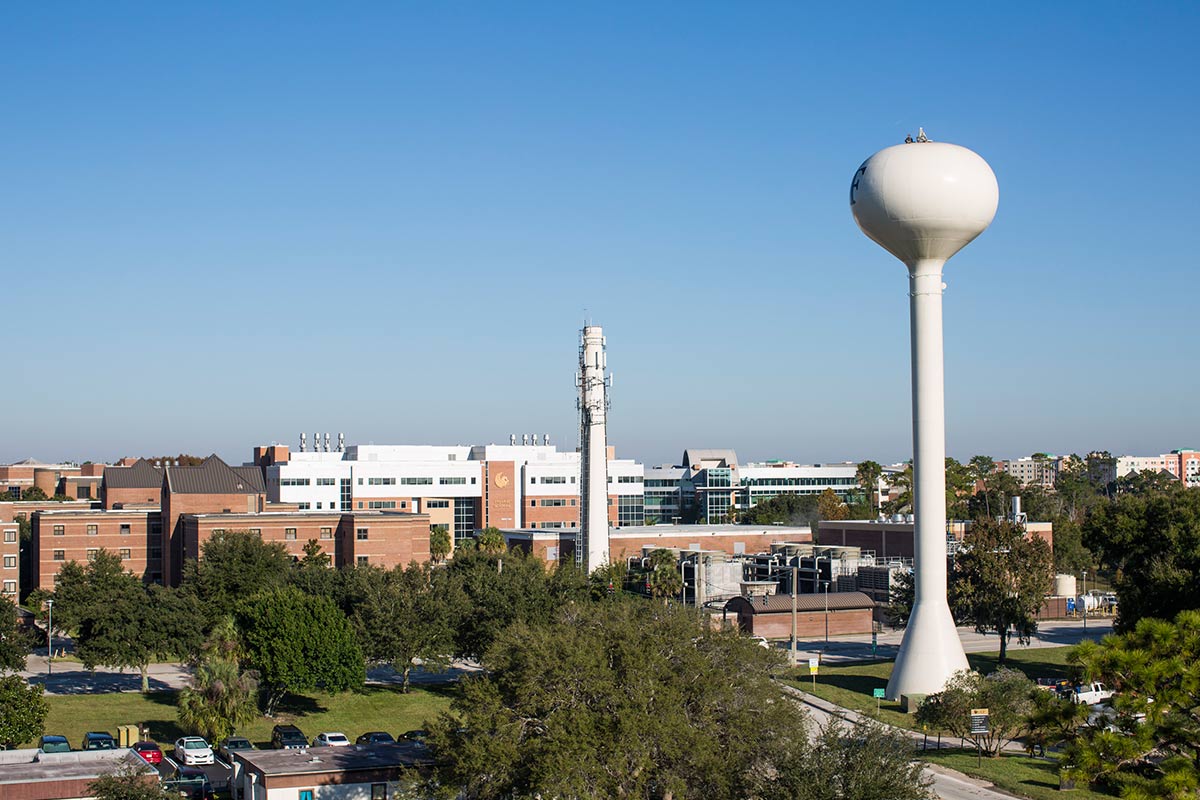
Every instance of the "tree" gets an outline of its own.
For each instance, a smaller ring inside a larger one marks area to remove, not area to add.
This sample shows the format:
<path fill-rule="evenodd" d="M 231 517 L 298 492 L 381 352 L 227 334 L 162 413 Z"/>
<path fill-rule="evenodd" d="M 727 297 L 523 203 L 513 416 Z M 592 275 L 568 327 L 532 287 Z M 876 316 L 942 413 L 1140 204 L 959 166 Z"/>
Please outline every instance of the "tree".
<path fill-rule="evenodd" d="M 734 632 L 709 629 L 689 610 L 630 600 L 565 607 L 553 621 L 536 625 L 519 624 L 502 634 L 484 657 L 485 675 L 465 680 L 451 713 L 443 713 L 429 730 L 442 784 L 470 800 L 514 797 L 637 798 L 703 797 L 719 800 L 763 795 L 761 783 L 772 768 L 804 755 L 803 713 L 770 678 L 779 657 Z"/>
<path fill-rule="evenodd" d="M 236 609 L 235 620 L 242 633 L 247 663 L 257 671 L 266 693 L 266 714 L 273 715 L 279 703 L 287 694 L 322 689 L 331 692 L 360 688 L 365 680 L 364 658 L 348 619 L 329 598 L 306 595 L 290 585 L 264 591 L 242 602 Z"/>
<path fill-rule="evenodd" d="M 945 461 L 945 486 L 947 515 L 949 519 L 966 519 L 968 508 L 968 500 L 974 493 L 975 480 L 971 468 L 962 464 L 953 458 L 947 457 Z"/>
<path fill-rule="evenodd" d="M 1092 508 L 1083 525 L 1083 542 L 1099 559 L 1102 565 L 1117 570 L 1113 585 L 1120 597 L 1119 615 L 1115 624 L 1118 631 L 1129 631 L 1144 617 L 1174 619 L 1180 611 L 1198 607 L 1200 601 L 1200 489 L 1188 489 L 1178 486 L 1169 491 L 1158 493 L 1126 493 Z"/>
<path fill-rule="evenodd" d="M 670 598 L 679 596 L 683 589 L 683 581 L 679 566 L 674 552 L 667 549 L 656 549 L 649 554 L 645 578 L 646 586 L 652 598 L 662 599 L 665 604 Z"/>
<path fill-rule="evenodd" d="M 197 561 L 187 561 L 184 584 L 198 595 L 215 620 L 231 613 L 240 601 L 258 592 L 282 586 L 288 581 L 293 569 L 293 559 L 281 542 L 264 542 L 260 535 L 246 531 L 224 531 L 212 535 L 202 546 L 203 557 Z"/>
<path fill-rule="evenodd" d="M 6 671 L 18 672 L 24 670 L 27 656 L 31 648 L 30 638 L 19 628 L 17 606 L 8 598 L 0 596 L 0 676 Z"/>
<path fill-rule="evenodd" d="M 148 666 L 154 658 L 183 656 L 195 650 L 201 640 L 203 615 L 198 601 L 192 596 L 159 586 L 147 586 L 138 578 L 125 570 L 121 558 L 100 548 L 95 558 L 82 568 L 68 564 L 60 571 L 55 593 L 55 618 L 76 631 L 76 654 L 89 671 L 100 665 L 121 668 L 137 668 L 141 675 L 141 692 L 149 691 Z"/>
<path fill-rule="evenodd" d="M 494 554 L 503 553 L 506 549 L 505 541 L 502 533 L 496 527 L 488 527 L 482 531 L 476 536 L 477 548 L 486 553 Z"/>
<path fill-rule="evenodd" d="M 500 555 L 476 549 L 459 548 L 445 569 L 436 571 L 434 593 L 441 598 L 449 614 L 455 634 L 454 654 L 470 658 L 479 658 L 502 631 L 517 621 L 531 623 L 548 621 L 559 606 L 576 598 L 553 592 L 550 577 L 542 561 L 517 550 Z M 585 585 L 582 597 L 587 597 Z"/>
<path fill-rule="evenodd" d="M 913 496 L 913 466 L 910 461 L 902 471 L 891 473 L 890 480 L 891 489 L 898 490 L 897 498 L 884 502 L 882 508 L 885 514 L 905 513 L 912 510 Z"/>
<path fill-rule="evenodd" d="M 31 685 L 18 675 L 0 676 L 0 743 L 6 750 L 35 740 L 43 734 L 45 720 L 49 710 L 41 685 Z"/>
<path fill-rule="evenodd" d="M 322 547 L 317 539 L 308 539 L 303 548 L 303 556 L 298 563 L 299 568 L 304 569 L 327 569 L 331 567 L 332 562 L 332 558 Z"/>
<path fill-rule="evenodd" d="M 999 664 L 1005 664 L 1009 635 L 1016 634 L 1020 642 L 1026 643 L 1037 629 L 1036 615 L 1053 586 L 1053 562 L 1049 545 L 1039 537 L 1027 537 L 1021 526 L 1005 521 L 977 518 L 972 524 L 956 557 L 952 590 L 957 622 L 973 624 L 979 633 L 994 631 L 999 634 L 1000 644 Z"/>
<path fill-rule="evenodd" d="M 431 527 L 430 538 L 430 556 L 434 563 L 441 563 L 448 557 L 452 550 L 452 542 L 450 534 L 446 526 L 442 525 L 436 525 Z"/>
<path fill-rule="evenodd" d="M 47 501 L 50 499 L 43 490 L 39 487 L 34 486 L 21 490 L 20 500 L 28 502 L 43 501 Z"/>
<path fill-rule="evenodd" d="M 848 518 L 849 508 L 831 488 L 827 488 L 819 494 L 817 507 L 820 520 L 839 520 Z"/>
<path fill-rule="evenodd" d="M 1003 516 L 1007 516 L 1012 497 L 1021 495 L 1024 490 L 1017 478 L 1007 472 L 995 472 L 985 481 L 983 489 L 975 493 L 968 501 L 967 508 L 969 518 L 974 520 L 983 519 L 992 519 Z"/>
<path fill-rule="evenodd" d="M 291 583 L 307 594 L 321 596 L 334 596 L 341 576 L 332 568 L 332 559 L 317 539 L 308 539 L 303 548 L 304 556 L 295 563 L 291 576 Z"/>
<path fill-rule="evenodd" d="M 961 670 L 953 675 L 943 691 L 927 696 L 918 708 L 914 719 L 918 724 L 962 738 L 970 738 L 970 709 L 975 708 L 989 708 L 989 732 L 980 738 L 981 750 L 997 757 L 1005 741 L 1013 740 L 1026 728 L 1028 719 L 1034 708 L 1034 694 L 1040 691 L 1021 671 L 1002 668 L 986 676 L 971 670 Z"/>
<path fill-rule="evenodd" d="M 793 493 L 784 493 L 758 503 L 740 515 L 739 520 L 742 524 L 759 525 L 773 525 L 777 524 L 797 526 L 810 526 L 819 519 L 817 511 L 817 497 L 813 495 L 801 495 Z"/>
<path fill-rule="evenodd" d="M 118 770 L 111 774 L 101 776 L 88 785 L 88 794 L 96 800 L 178 800 L 178 793 L 172 795 L 166 787 L 162 786 L 153 768 L 146 764 L 133 762 L 124 762 Z"/>
<path fill-rule="evenodd" d="M 255 674 L 241 670 L 239 662 L 241 653 L 237 630 L 231 617 L 219 622 L 208 638 L 196 663 L 190 685 L 180 692 L 177 709 L 180 726 L 213 742 L 226 738 L 239 728 L 250 723 L 258 716 L 257 701 L 258 684 Z"/>
<path fill-rule="evenodd" d="M 1179 613 L 1173 622 L 1143 617 L 1127 633 L 1105 637 L 1100 643 L 1086 640 L 1071 650 L 1067 658 L 1090 679 L 1102 681 L 1116 692 L 1112 700 L 1113 714 L 1109 725 L 1084 727 L 1068 748 L 1064 762 L 1075 765 L 1069 775 L 1122 791 L 1122 796 L 1194 800 L 1200 779 L 1200 611 L 1189 610 Z"/>
<path fill-rule="evenodd" d="M 874 507 L 876 503 L 876 497 L 879 490 L 879 482 L 883 474 L 883 466 L 874 461 L 868 460 L 858 463 L 856 470 L 856 481 L 865 493 L 867 503 Z"/>
<path fill-rule="evenodd" d="M 375 570 L 365 598 L 357 605 L 351 620 L 367 662 L 388 665 L 402 674 L 402 690 L 408 693 L 410 672 L 418 660 L 427 666 L 444 668 L 453 649 L 454 639 L 447 607 L 435 592 L 429 567 L 413 563 L 406 570 L 398 566 L 390 572 L 380 569 Z"/>
<path fill-rule="evenodd" d="M 1077 575 L 1083 570 L 1095 571 L 1096 561 L 1095 557 L 1083 544 L 1082 527 L 1068 516 L 1064 515 L 1053 519 L 1053 553 L 1056 573 Z"/>
<path fill-rule="evenodd" d="M 892 584 L 889 594 L 889 604 L 887 610 L 887 616 L 894 628 L 905 627 L 910 616 L 915 598 L 915 579 L 912 569 L 905 569 L 893 570 Z"/>
<path fill-rule="evenodd" d="M 1159 494 L 1172 491 L 1181 485 L 1179 479 L 1166 470 L 1143 470 L 1136 471 L 1117 479 L 1116 490 L 1118 494 Z"/>
<path fill-rule="evenodd" d="M 931 780 L 924 775 L 924 763 L 914 760 L 912 742 L 904 733 L 871 721 L 848 728 L 839 720 L 832 718 L 813 735 L 812 749 L 801 757 L 785 761 L 778 769 L 778 778 L 768 783 L 761 795 L 764 800 L 922 800 L 936 797 L 930 790 Z"/>

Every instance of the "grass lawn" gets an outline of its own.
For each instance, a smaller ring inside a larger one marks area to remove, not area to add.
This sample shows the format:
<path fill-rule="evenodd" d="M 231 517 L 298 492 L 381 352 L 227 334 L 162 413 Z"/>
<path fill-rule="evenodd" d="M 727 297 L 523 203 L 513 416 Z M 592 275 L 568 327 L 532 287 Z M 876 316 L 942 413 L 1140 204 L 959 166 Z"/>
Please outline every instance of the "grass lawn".
<path fill-rule="evenodd" d="M 359 693 L 324 694 L 316 693 L 310 696 L 291 696 L 283 702 L 274 718 L 261 717 L 239 732 L 261 748 L 269 747 L 272 726 L 279 723 L 295 723 L 310 739 L 322 731 L 341 731 L 352 739 L 367 731 L 382 730 L 396 735 L 420 727 L 448 708 L 455 691 L 454 687 L 414 687 L 407 695 L 392 687 L 369 686 Z M 151 694 L 124 693 L 60 696 L 46 696 L 51 709 L 45 725 L 46 733 L 65 735 L 73 747 L 77 747 L 86 731 L 107 731 L 115 735 L 117 726 L 123 724 L 148 724 L 152 739 L 166 746 L 188 732 L 178 728 L 175 706 L 176 692 L 156 692 Z"/>
<path fill-rule="evenodd" d="M 1019 755 L 1006 755 L 996 758 L 983 757 L 981 766 L 977 766 L 978 758 L 974 751 L 929 751 L 921 756 L 923 760 L 938 764 L 978 778 L 990 781 L 998 787 L 1017 795 L 1038 800 L 1069 798 L 1076 800 L 1106 800 L 1114 795 L 1105 794 L 1083 787 L 1064 793 L 1059 790 L 1058 765 L 1053 761 Z"/>
<path fill-rule="evenodd" d="M 791 685 L 840 706 L 858 711 L 888 724 L 911 729 L 915 728 L 912 716 L 901 712 L 899 702 L 884 700 L 879 704 L 879 713 L 872 695 L 873 689 L 886 687 L 893 665 L 893 661 L 875 661 L 841 665 L 822 665 L 816 679 L 815 689 L 806 665 L 792 671 L 786 679 Z M 1032 678 L 1041 677 L 1069 677 L 1066 657 L 1069 647 L 1012 649 L 1008 653 L 1008 666 L 1022 671 Z M 967 654 L 971 667 L 986 673 L 994 671 L 997 665 L 998 653 Z"/>

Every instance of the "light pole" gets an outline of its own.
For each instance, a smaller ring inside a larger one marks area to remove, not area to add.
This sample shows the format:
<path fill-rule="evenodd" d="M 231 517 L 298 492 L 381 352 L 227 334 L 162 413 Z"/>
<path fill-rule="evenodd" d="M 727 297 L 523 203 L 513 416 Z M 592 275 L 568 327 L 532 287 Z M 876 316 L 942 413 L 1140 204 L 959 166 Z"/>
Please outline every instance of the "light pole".
<path fill-rule="evenodd" d="M 47 654 L 47 661 L 48 675 L 52 674 L 52 658 L 53 654 L 52 643 L 52 617 L 53 599 L 46 600 L 48 615 L 47 638 L 48 651 Z"/>
<path fill-rule="evenodd" d="M 829 637 L 829 608 L 828 604 L 830 581 L 827 580 L 822 582 L 824 584 L 825 596 L 825 610 L 824 614 L 825 632 L 825 650 L 828 651 Z"/>
<path fill-rule="evenodd" d="M 794 667 L 797 663 L 797 641 L 798 637 L 797 624 L 797 593 L 798 589 L 797 585 L 798 567 L 793 564 L 791 575 L 791 663 Z"/>

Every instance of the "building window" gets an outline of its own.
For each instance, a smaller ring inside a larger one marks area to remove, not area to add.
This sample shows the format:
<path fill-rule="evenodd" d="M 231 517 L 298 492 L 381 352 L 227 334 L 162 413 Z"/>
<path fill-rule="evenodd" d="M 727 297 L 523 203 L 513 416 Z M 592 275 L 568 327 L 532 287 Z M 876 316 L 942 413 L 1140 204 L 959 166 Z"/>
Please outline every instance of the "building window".
<path fill-rule="evenodd" d="M 320 539 L 332 539 L 332 527 L 320 527 Z"/>
<path fill-rule="evenodd" d="M 63 525 L 54 525 L 53 528 L 53 536 L 61 536 L 65 535 L 65 529 Z"/>
<path fill-rule="evenodd" d="M 543 484 L 564 484 L 568 481 L 565 476 L 545 476 L 541 479 Z"/>
<path fill-rule="evenodd" d="M 385 783 L 376 783 L 371 785 L 371 800 L 387 800 L 387 792 Z"/>
<path fill-rule="evenodd" d="M 122 561 L 131 560 L 131 548 L 123 548 L 119 550 L 119 556 Z"/>
<path fill-rule="evenodd" d="M 367 556 L 358 556 L 356 560 L 357 565 L 362 566 L 367 566 L 369 562 Z"/>
<path fill-rule="evenodd" d="M 13 580 L 5 580 L 3 583 L 3 592 L 6 594 L 15 594 L 17 591 L 17 581 Z"/>
<path fill-rule="evenodd" d="M 396 501 L 368 501 L 368 509 L 396 509 Z"/>
<path fill-rule="evenodd" d="M 363 501 L 358 501 L 357 506 L 358 509 L 363 509 L 364 505 Z"/>
<path fill-rule="evenodd" d="M 442 485 L 466 485 L 466 477 L 441 477 L 438 482 Z M 471 483 L 475 483 L 473 479 Z"/>
<path fill-rule="evenodd" d="M 127 523 L 120 524 L 120 529 L 119 531 L 120 535 L 131 535 L 131 525 Z"/>
<path fill-rule="evenodd" d="M 368 528 L 358 528 L 356 531 L 356 539 L 360 541 L 368 540 Z"/>
<path fill-rule="evenodd" d="M 212 530 L 212 535 L 220 535 L 225 533 L 224 529 L 220 528 L 215 528 L 213 529 Z"/>
<path fill-rule="evenodd" d="M 450 506 L 449 500 L 426 500 L 426 509 L 448 509 Z"/>
<path fill-rule="evenodd" d="M 282 478 L 278 481 L 280 486 L 309 486 L 311 481 L 307 478 Z"/>
<path fill-rule="evenodd" d="M 297 509 L 303 511 L 310 510 L 311 507 L 309 502 L 301 502 L 297 504 Z M 318 503 L 318 508 L 320 508 L 320 503 Z"/>
<path fill-rule="evenodd" d="M 314 789 L 300 789 L 298 792 L 298 800 L 314 800 Z"/>
<path fill-rule="evenodd" d="M 285 540 L 296 540 L 297 536 L 297 528 L 285 528 Z"/>
<path fill-rule="evenodd" d="M 4 541 L 7 543 L 13 543 L 17 541 L 17 530 L 4 530 Z"/>
<path fill-rule="evenodd" d="M 53 561 L 65 561 L 65 550 L 53 550 Z"/>
<path fill-rule="evenodd" d="M 98 555 L 98 548 L 88 548 L 86 552 L 86 557 L 89 562 L 95 561 Z"/>
<path fill-rule="evenodd" d="M 98 525 L 94 524 L 88 524 L 86 530 L 87 535 L 92 536 L 98 535 Z"/>
<path fill-rule="evenodd" d="M 17 566 L 17 556 L 11 555 L 5 555 L 3 561 L 3 565 L 5 569 L 15 569 Z"/>
<path fill-rule="evenodd" d="M 261 528 L 250 528 L 249 531 L 250 534 L 261 537 Z"/>

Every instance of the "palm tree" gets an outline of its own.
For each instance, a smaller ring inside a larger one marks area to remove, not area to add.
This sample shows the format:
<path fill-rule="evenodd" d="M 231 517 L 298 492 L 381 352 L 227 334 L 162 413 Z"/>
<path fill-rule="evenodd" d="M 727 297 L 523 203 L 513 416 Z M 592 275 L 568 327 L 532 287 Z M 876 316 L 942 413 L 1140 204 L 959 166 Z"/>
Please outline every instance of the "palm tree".
<path fill-rule="evenodd" d="M 671 551 L 664 549 L 659 549 L 651 551 L 646 579 L 647 586 L 652 597 L 662 599 L 665 605 L 670 598 L 680 594 L 683 588 L 683 579 L 677 566 L 675 554 Z"/>
<path fill-rule="evenodd" d="M 216 742 L 227 737 L 240 727 L 250 723 L 258 716 L 257 702 L 258 684 L 254 673 L 241 671 L 239 664 L 240 649 L 235 624 L 228 617 L 214 629 L 203 649 L 190 685 L 180 693 L 177 712 L 180 724 L 185 730 L 193 731 L 211 741 Z"/>

